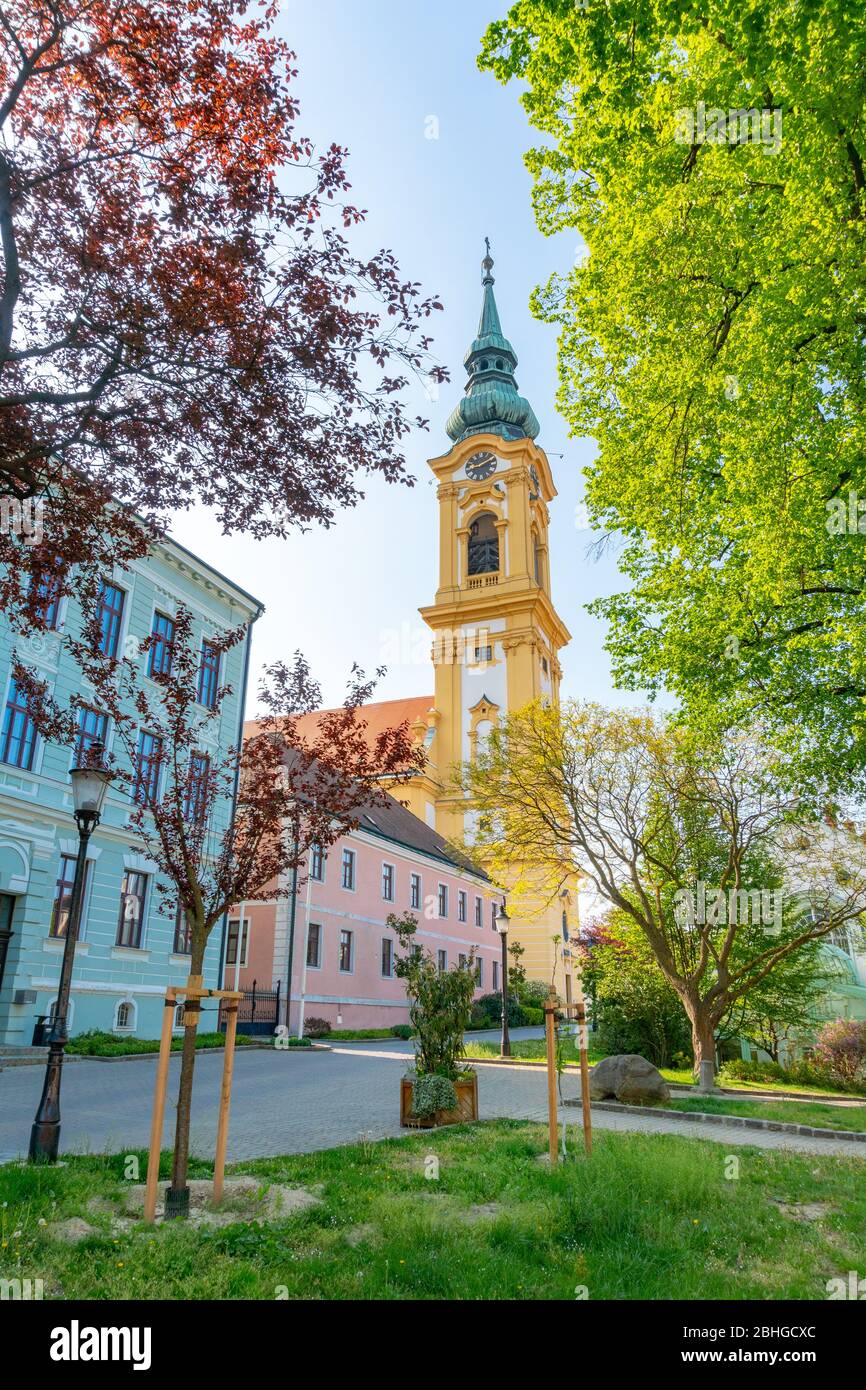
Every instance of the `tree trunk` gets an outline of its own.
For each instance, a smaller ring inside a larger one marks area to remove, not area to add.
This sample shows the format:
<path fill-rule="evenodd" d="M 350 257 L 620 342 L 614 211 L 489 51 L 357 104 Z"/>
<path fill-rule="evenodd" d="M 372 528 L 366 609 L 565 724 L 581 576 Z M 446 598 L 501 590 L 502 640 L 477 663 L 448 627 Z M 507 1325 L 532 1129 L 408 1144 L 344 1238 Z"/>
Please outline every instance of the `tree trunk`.
<path fill-rule="evenodd" d="M 186 1215 L 188 1211 L 188 1188 L 187 1184 L 191 1106 L 196 1050 L 196 1037 L 200 1012 L 198 1000 L 186 1006 L 184 1016 L 185 1023 L 176 1119 L 175 1141 L 172 1166 L 171 1201 L 166 1203 L 166 1217 Z M 201 978 L 204 949 L 193 944 L 190 977 Z M 169 1211 L 169 1204 L 175 1209 Z"/>
<path fill-rule="evenodd" d="M 694 1056 L 694 1072 L 696 1077 L 700 1078 L 702 1062 L 712 1061 L 715 1069 L 715 1056 L 716 1052 L 715 1035 L 715 1020 L 698 1006 L 689 1010 L 689 1015 L 692 1028 L 692 1040 Z"/>

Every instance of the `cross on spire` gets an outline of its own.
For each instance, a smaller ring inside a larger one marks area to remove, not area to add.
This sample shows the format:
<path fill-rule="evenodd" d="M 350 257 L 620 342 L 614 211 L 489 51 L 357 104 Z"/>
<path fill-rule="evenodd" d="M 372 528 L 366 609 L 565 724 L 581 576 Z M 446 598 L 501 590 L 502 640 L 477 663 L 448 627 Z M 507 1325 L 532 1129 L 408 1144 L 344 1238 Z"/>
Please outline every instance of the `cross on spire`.
<path fill-rule="evenodd" d="M 490 241 L 489 237 L 485 237 L 485 243 L 486 253 L 482 263 L 482 268 L 483 272 L 482 281 L 483 285 L 492 285 L 494 282 L 494 278 L 491 274 L 494 263 L 490 253 Z"/>

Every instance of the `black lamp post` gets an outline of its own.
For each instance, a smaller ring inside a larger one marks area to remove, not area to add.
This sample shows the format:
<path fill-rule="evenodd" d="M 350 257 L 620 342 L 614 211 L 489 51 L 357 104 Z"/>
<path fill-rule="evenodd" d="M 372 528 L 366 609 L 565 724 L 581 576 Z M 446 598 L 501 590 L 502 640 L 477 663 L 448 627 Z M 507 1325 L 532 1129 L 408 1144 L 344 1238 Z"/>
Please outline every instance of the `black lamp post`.
<path fill-rule="evenodd" d="M 75 949 L 79 929 L 85 881 L 87 848 L 91 834 L 98 824 L 111 773 L 102 764 L 103 747 L 95 742 L 86 753 L 87 765 L 76 766 L 71 771 L 74 812 L 79 834 L 79 844 L 63 953 L 61 972 L 54 1018 L 50 1027 L 48 1060 L 41 1098 L 31 1132 L 29 1158 L 31 1162 L 56 1162 L 58 1153 L 60 1129 L 60 1093 L 65 1047 L 68 1041 L 67 1018 Z"/>
<path fill-rule="evenodd" d="M 504 901 L 496 913 L 494 921 L 495 929 L 499 933 L 501 942 L 502 970 L 502 1018 L 501 1057 L 511 1057 L 511 1051 L 508 1018 L 508 975 L 507 936 L 510 920 Z"/>

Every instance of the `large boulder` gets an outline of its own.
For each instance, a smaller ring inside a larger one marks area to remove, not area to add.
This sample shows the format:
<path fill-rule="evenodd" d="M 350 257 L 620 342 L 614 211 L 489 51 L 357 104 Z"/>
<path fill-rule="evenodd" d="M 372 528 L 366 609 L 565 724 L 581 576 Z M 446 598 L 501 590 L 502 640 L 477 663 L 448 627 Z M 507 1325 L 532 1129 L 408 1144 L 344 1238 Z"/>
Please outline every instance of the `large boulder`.
<path fill-rule="evenodd" d="M 670 1100 L 669 1088 L 657 1069 L 642 1056 L 635 1054 L 624 1054 L 604 1058 L 593 1067 L 590 1077 L 590 1093 L 592 1098 L 599 1100 L 611 1096 L 624 1103 L 637 1104 L 651 1104 Z"/>

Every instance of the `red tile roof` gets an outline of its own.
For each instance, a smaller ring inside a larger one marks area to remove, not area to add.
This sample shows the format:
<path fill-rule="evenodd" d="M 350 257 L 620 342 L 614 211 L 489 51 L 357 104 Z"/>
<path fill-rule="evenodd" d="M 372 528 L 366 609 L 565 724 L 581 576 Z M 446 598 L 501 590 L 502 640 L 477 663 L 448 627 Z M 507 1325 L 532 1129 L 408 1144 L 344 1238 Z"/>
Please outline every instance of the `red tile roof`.
<path fill-rule="evenodd" d="M 367 736 L 372 746 L 379 734 L 387 729 L 400 726 L 405 720 L 410 724 L 419 717 L 423 718 L 434 705 L 434 695 L 425 695 L 371 703 L 361 707 L 360 715 L 367 726 Z M 314 738 L 319 720 L 322 715 L 335 712 L 334 710 L 313 711 L 297 719 L 298 730 L 302 737 Z M 259 722 L 254 719 L 245 721 L 244 728 L 244 737 L 251 737 L 257 730 Z"/>

